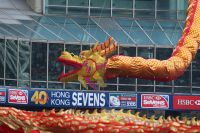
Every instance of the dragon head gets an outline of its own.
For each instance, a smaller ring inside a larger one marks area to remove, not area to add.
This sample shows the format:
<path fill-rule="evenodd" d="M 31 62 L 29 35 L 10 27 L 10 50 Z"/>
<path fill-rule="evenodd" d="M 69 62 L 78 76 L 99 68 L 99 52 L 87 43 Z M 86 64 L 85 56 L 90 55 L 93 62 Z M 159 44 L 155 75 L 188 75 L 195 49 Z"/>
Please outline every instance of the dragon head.
<path fill-rule="evenodd" d="M 91 88 L 96 89 L 97 89 L 96 84 L 95 86 L 96 81 L 101 87 L 106 87 L 106 85 L 104 83 L 103 78 L 105 73 L 106 59 L 106 54 L 108 54 L 112 52 L 112 51 L 116 49 L 117 43 L 113 43 L 111 42 L 115 39 L 112 37 L 110 37 L 107 41 L 102 44 L 98 45 L 98 43 L 96 43 L 94 47 L 92 49 L 88 50 L 82 51 L 79 56 L 75 55 L 72 53 L 68 53 L 67 51 L 63 51 L 61 55 L 58 59 L 58 61 L 62 63 L 65 67 L 67 66 L 75 68 L 74 70 L 67 73 L 61 73 L 63 74 L 59 76 L 58 79 L 61 82 L 70 82 L 75 80 L 78 79 L 85 88 L 88 89 L 87 83 L 89 84 Z"/>

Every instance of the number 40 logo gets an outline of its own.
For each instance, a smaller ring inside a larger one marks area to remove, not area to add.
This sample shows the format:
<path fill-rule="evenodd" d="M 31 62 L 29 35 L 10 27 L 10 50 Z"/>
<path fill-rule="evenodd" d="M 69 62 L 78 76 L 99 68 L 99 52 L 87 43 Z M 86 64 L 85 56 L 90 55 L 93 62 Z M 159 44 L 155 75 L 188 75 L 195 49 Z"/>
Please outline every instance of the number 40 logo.
<path fill-rule="evenodd" d="M 44 91 L 35 91 L 35 92 L 31 98 L 31 101 L 35 102 L 35 104 L 41 103 L 39 104 L 43 105 L 45 104 L 48 103 L 49 98 L 47 93 Z"/>

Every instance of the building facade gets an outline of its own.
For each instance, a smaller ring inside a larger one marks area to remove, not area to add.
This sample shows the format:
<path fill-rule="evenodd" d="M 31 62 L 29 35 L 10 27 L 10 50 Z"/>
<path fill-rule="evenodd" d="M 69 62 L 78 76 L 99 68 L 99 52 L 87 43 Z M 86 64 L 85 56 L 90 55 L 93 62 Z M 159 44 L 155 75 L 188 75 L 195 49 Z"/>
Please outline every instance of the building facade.
<path fill-rule="evenodd" d="M 186 17 L 186 13 L 188 0 L 103 0 L 99 1 L 95 0 L 59 0 L 55 1 L 51 0 L 43 0 L 43 8 L 42 13 L 36 13 L 29 6 L 25 0 L 0 0 L 1 3 L 0 8 L 0 87 L 10 87 L 32 89 L 37 89 L 78 90 L 83 91 L 85 90 L 77 80 L 69 83 L 62 83 L 58 82 L 57 77 L 61 74 L 63 70 L 67 72 L 72 68 L 64 68 L 57 60 L 63 50 L 79 55 L 80 51 L 88 50 L 97 42 L 102 43 L 112 36 L 119 45 L 115 54 L 131 56 L 139 56 L 147 59 L 152 58 L 164 60 L 170 57 L 177 43 L 181 36 L 184 29 L 184 24 Z M 133 79 L 127 78 L 117 78 L 105 81 L 108 87 L 104 88 L 99 87 L 100 92 L 107 92 L 140 93 L 154 93 L 198 95 L 200 92 L 200 67 L 197 66 L 200 64 L 200 52 L 198 52 L 194 60 L 186 71 L 181 77 L 169 82 L 159 82 L 151 80 Z M 90 87 L 89 90 L 94 91 Z"/>

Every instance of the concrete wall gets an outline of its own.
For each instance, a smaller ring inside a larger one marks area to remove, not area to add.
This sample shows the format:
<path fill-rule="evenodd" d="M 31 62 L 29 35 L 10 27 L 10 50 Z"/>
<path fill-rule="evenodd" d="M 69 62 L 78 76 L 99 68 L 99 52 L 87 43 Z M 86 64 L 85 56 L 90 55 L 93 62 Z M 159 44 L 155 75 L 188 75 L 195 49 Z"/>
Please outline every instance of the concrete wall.
<path fill-rule="evenodd" d="M 26 1 L 33 10 L 38 13 L 42 13 L 43 11 L 43 0 L 26 0 Z"/>

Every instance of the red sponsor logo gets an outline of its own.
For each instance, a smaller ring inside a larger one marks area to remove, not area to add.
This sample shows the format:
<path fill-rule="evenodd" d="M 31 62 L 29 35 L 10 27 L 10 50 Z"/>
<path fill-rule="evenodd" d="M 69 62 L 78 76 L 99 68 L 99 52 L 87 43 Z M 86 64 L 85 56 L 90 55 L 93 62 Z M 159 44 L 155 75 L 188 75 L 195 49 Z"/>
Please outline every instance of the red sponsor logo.
<path fill-rule="evenodd" d="M 23 90 L 13 89 L 9 89 L 8 96 L 8 102 L 11 103 L 26 104 L 28 103 L 28 90 Z"/>
<path fill-rule="evenodd" d="M 119 97 L 117 98 L 121 101 L 136 101 L 136 97 Z"/>
<path fill-rule="evenodd" d="M 0 96 L 5 96 L 7 94 L 4 92 L 0 92 Z"/>
<path fill-rule="evenodd" d="M 144 108 L 169 108 L 169 96 L 167 95 L 154 95 L 142 94 L 141 99 L 141 107 Z"/>
<path fill-rule="evenodd" d="M 200 96 L 190 96 L 178 95 L 174 95 L 173 98 L 173 109 L 188 109 L 199 110 L 200 108 Z"/>

